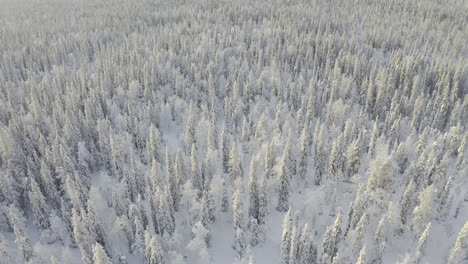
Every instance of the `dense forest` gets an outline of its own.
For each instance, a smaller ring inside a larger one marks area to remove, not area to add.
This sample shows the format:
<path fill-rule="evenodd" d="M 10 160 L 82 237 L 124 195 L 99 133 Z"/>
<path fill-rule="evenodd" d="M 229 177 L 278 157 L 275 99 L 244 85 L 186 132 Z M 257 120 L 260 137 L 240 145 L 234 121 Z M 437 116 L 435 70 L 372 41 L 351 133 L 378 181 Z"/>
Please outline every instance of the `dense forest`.
<path fill-rule="evenodd" d="M 218 0 L 16 0 L 0 0 L 0 264 L 198 264 L 216 263 L 343 264 L 468 264 L 468 0 Z"/>

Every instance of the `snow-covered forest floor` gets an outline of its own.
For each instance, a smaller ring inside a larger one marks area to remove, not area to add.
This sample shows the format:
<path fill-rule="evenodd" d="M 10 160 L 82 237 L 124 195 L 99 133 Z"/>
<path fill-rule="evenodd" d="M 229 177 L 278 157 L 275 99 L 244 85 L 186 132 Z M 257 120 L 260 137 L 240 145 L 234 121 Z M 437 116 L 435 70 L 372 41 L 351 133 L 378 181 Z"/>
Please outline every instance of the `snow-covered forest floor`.
<path fill-rule="evenodd" d="M 0 0 L 0 264 L 28 263 L 33 264 L 198 264 L 214 263 L 349 264 L 459 264 L 468 263 L 468 0 L 271 0 L 195 0 L 191 1 L 133 0 Z"/>

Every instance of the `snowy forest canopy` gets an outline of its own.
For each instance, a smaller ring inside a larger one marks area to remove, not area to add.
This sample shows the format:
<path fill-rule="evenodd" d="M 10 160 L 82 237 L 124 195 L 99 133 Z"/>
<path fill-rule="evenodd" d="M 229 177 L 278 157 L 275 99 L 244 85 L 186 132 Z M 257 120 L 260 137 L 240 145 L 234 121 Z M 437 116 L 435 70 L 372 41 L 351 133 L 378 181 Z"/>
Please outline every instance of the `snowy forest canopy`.
<path fill-rule="evenodd" d="M 39 264 L 175 264 L 190 263 L 373 264 L 468 263 L 468 2 L 464 0 L 273 0 L 195 1 L 129 0 L 0 0 L 0 264 L 30 263 Z"/>

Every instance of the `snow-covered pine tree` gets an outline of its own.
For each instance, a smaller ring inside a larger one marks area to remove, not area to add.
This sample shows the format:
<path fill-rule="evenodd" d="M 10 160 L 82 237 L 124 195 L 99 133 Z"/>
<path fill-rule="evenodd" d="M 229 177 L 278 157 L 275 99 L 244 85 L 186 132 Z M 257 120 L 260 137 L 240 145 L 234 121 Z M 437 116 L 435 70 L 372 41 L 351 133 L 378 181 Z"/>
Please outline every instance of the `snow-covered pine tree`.
<path fill-rule="evenodd" d="M 255 166 L 255 160 L 253 157 L 251 160 L 249 175 L 249 209 L 248 214 L 249 218 L 253 218 L 257 220 L 258 222 L 259 216 L 259 212 L 260 208 L 259 201 L 260 197 L 258 184 L 256 175 Z"/>
<path fill-rule="evenodd" d="M 310 236 L 309 225 L 306 223 L 303 228 L 299 238 L 298 251 L 297 256 L 298 254 L 298 257 L 297 264 L 316 264 L 317 262 L 317 249 L 312 240 Z"/>
<path fill-rule="evenodd" d="M 360 250 L 359 256 L 357 260 L 356 264 L 365 264 L 367 263 L 366 258 L 366 246 L 364 246 L 363 248 L 362 246 L 361 252 Z"/>
<path fill-rule="evenodd" d="M 291 248 L 291 234 L 293 226 L 291 212 L 291 208 L 289 208 L 289 209 L 285 215 L 283 222 L 283 228 L 281 244 L 281 263 L 283 264 L 287 264 L 289 263 Z"/>
<path fill-rule="evenodd" d="M 341 211 L 339 211 L 333 226 L 328 226 L 324 236 L 322 248 L 322 263 L 327 264 L 331 264 L 337 256 L 338 250 L 338 244 L 341 239 Z"/>
<path fill-rule="evenodd" d="M 237 145 L 234 141 L 229 155 L 229 172 L 231 181 L 234 182 L 240 178 L 243 177 L 243 172 L 241 164 L 241 162 L 237 148 Z"/>
<path fill-rule="evenodd" d="M 39 186 L 33 178 L 30 178 L 30 181 L 31 191 L 29 191 L 29 198 L 34 214 L 39 226 L 43 229 L 46 229 L 50 227 L 49 212 L 48 214 L 49 209 L 46 203 L 45 198 L 42 193 L 39 187 Z"/>
<path fill-rule="evenodd" d="M 10 207 L 9 213 L 10 215 L 10 222 L 16 237 L 15 239 L 15 243 L 17 244 L 20 251 L 26 263 L 32 259 L 33 255 L 33 249 L 31 245 L 30 241 L 25 231 L 25 227 L 22 219 L 20 218 L 18 210 L 16 208 Z"/>
<path fill-rule="evenodd" d="M 200 221 L 193 225 L 192 231 L 193 239 L 188 243 L 187 248 L 195 253 L 199 256 L 200 263 L 208 263 L 210 262 L 210 258 L 206 242 L 206 239 L 209 233 L 209 232 L 203 225 Z"/>
<path fill-rule="evenodd" d="M 289 207 L 290 185 L 290 175 L 288 174 L 287 163 L 284 159 L 281 164 L 279 178 L 279 189 L 278 200 L 276 208 L 277 211 L 281 212 L 285 212 Z"/>
<path fill-rule="evenodd" d="M 424 231 L 421 235 L 419 239 L 414 258 L 414 263 L 417 264 L 421 263 L 421 260 L 424 255 L 428 237 L 429 237 L 429 233 L 431 228 L 431 223 L 429 223 L 426 227 Z"/>
<path fill-rule="evenodd" d="M 468 220 L 464 225 L 459 234 L 458 235 L 456 242 L 450 253 L 448 261 L 448 264 L 455 264 L 462 263 L 462 261 L 467 259 L 468 257 L 467 248 L 468 250 Z"/>
<path fill-rule="evenodd" d="M 111 260 L 109 258 L 103 248 L 100 244 L 96 242 L 93 247 L 93 251 L 92 249 L 93 255 L 93 264 L 112 264 Z"/>
<path fill-rule="evenodd" d="M 228 134 L 228 132 L 226 128 L 226 126 L 224 126 L 221 134 L 221 138 L 222 142 L 221 143 L 222 151 L 221 149 L 222 155 L 223 167 L 224 173 L 228 173 L 229 171 L 230 151 L 231 147 L 231 143 L 230 134 Z"/>
<path fill-rule="evenodd" d="M 185 146 L 187 151 L 189 151 L 192 146 L 192 145 L 196 143 L 196 116 L 195 107 L 193 102 L 191 99 L 189 106 L 188 115 L 186 123 L 185 134 L 184 140 Z"/>
<path fill-rule="evenodd" d="M 425 189 L 420 192 L 419 197 L 420 202 L 418 206 L 416 206 L 413 212 L 412 228 L 417 234 L 423 232 L 426 226 L 430 220 L 436 216 L 435 199 L 435 193 L 434 186 L 430 185 Z"/>

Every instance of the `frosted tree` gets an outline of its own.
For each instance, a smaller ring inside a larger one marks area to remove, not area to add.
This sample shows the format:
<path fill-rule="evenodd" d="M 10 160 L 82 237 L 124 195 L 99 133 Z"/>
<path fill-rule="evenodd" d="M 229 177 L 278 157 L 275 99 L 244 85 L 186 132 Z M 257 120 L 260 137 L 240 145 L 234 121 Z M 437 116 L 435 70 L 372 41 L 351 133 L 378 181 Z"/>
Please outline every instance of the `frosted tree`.
<path fill-rule="evenodd" d="M 265 177 L 262 177 L 260 181 L 259 188 L 259 200 L 258 219 L 258 223 L 263 226 L 266 222 L 267 217 L 269 213 L 269 207 L 268 198 L 269 196 L 267 192 L 266 181 Z"/>
<path fill-rule="evenodd" d="M 414 204 L 414 199 L 415 189 L 414 182 L 412 179 L 406 188 L 406 189 L 402 197 L 400 202 L 401 206 L 400 205 L 401 210 L 400 214 L 403 226 L 406 222 L 410 212 L 412 212 Z"/>
<path fill-rule="evenodd" d="M 324 174 L 324 168 L 326 159 L 325 155 L 324 128 L 324 124 L 321 124 L 320 129 L 317 123 L 316 127 L 316 130 L 314 135 L 315 149 L 315 159 L 314 157 L 315 164 L 314 162 L 315 168 L 315 185 L 319 185 L 322 183 L 322 179 Z"/>
<path fill-rule="evenodd" d="M 364 212 L 363 204 L 365 201 L 365 197 L 363 197 L 363 187 L 364 186 L 360 185 L 356 193 L 356 195 L 355 199 L 351 204 L 350 209 L 348 215 L 348 222 L 346 234 L 350 229 L 354 229 L 358 222 L 361 218 Z"/>
<path fill-rule="evenodd" d="M 206 240 L 207 237 L 209 232 L 208 231 L 203 225 L 200 221 L 194 225 L 192 229 L 193 239 L 188 243 L 187 248 L 188 249 L 198 254 L 200 261 L 200 263 L 208 263 L 210 262 L 210 258 L 207 247 Z"/>
<path fill-rule="evenodd" d="M 156 190 L 158 188 L 163 188 L 164 182 L 165 184 L 165 179 L 160 169 L 160 165 L 154 158 L 152 161 L 151 172 L 149 182 L 150 185 L 149 185 L 152 191 Z"/>
<path fill-rule="evenodd" d="M 298 166 L 298 173 L 301 178 L 301 179 L 305 179 L 305 177 L 307 173 L 308 162 L 310 149 L 309 140 L 310 142 L 308 130 L 308 126 L 306 124 L 303 129 L 301 133 L 300 139 L 301 143 L 301 152 L 299 161 Z"/>
<path fill-rule="evenodd" d="M 332 181 L 338 182 L 342 180 L 342 173 L 341 173 L 343 169 L 341 166 L 342 153 L 341 152 L 341 136 L 340 136 L 335 140 L 333 142 L 332 147 L 330 152 L 329 165 L 329 176 L 330 180 L 334 180 Z"/>
<path fill-rule="evenodd" d="M 271 144 L 268 144 L 265 150 L 265 160 L 264 164 L 265 168 L 265 177 L 269 179 L 273 177 L 273 167 L 275 163 L 275 154 L 273 150 L 273 143 L 269 143 Z"/>
<path fill-rule="evenodd" d="M 215 214 L 215 202 L 212 195 L 212 192 L 210 192 L 210 188 L 207 186 L 203 189 L 203 192 L 201 202 L 201 220 L 205 227 L 206 229 L 211 224 L 215 222 L 216 219 Z M 204 184 L 208 186 L 208 181 Z"/>
<path fill-rule="evenodd" d="M 456 242 L 450 253 L 448 261 L 448 264 L 453 264 L 460 263 L 468 258 L 468 252 L 467 254 L 468 244 L 468 220 L 464 225 L 459 234 L 458 235 Z"/>
<path fill-rule="evenodd" d="M 317 249 L 312 240 L 310 236 L 308 224 L 306 223 L 303 228 L 299 238 L 298 250 L 297 254 L 298 258 L 297 263 L 300 264 L 313 264 L 317 263 Z"/>
<path fill-rule="evenodd" d="M 26 262 L 30 261 L 32 259 L 33 255 L 33 249 L 30 243 L 30 241 L 26 233 L 25 234 L 25 229 L 23 221 L 18 215 L 18 212 L 14 208 L 10 208 L 9 212 L 10 216 L 10 221 L 14 232 L 16 237 L 15 242 L 17 244 L 20 251 Z"/>
<path fill-rule="evenodd" d="M 290 207 L 288 211 L 285 215 L 283 222 L 283 230 L 281 244 L 281 264 L 285 264 L 289 263 L 290 258 L 291 246 L 291 234 L 293 226 L 291 212 L 291 211 Z"/>
<path fill-rule="evenodd" d="M 366 229 L 367 219 L 367 215 L 364 213 L 361 218 L 356 227 L 350 235 L 352 248 L 352 252 L 354 256 L 358 256 L 361 249 L 364 243 L 365 227 Z"/>
<path fill-rule="evenodd" d="M 238 260 L 242 260 L 245 254 L 247 246 L 243 229 L 239 227 L 235 227 L 235 230 L 234 243 L 233 247 L 236 253 L 236 259 Z"/>
<path fill-rule="evenodd" d="M 364 264 L 368 263 L 366 261 L 366 246 L 364 246 L 361 250 L 359 254 L 359 256 L 357 260 L 356 264 Z"/>
<path fill-rule="evenodd" d="M 256 246 L 260 243 L 262 239 L 261 236 L 261 232 L 260 227 L 256 219 L 252 217 L 251 216 L 249 223 L 251 233 L 250 240 L 250 245 L 252 246 Z"/>
<path fill-rule="evenodd" d="M 187 149 L 188 151 L 196 141 L 196 116 L 195 107 L 192 100 L 190 102 L 186 124 L 184 142 Z"/>
<path fill-rule="evenodd" d="M 40 176 L 45 195 L 56 207 L 58 207 L 60 203 L 59 198 L 59 194 L 54 180 L 52 176 L 52 172 L 49 167 L 47 163 L 43 160 L 41 163 Z"/>
<path fill-rule="evenodd" d="M 159 240 L 155 237 L 157 236 L 153 236 L 150 241 L 149 244 L 150 251 L 149 254 L 149 259 L 148 264 L 164 264 L 166 263 L 166 259 L 164 255 L 164 253 L 162 249 Z"/>
<path fill-rule="evenodd" d="M 383 255 L 385 250 L 386 244 L 386 238 L 387 240 L 385 229 L 388 225 L 388 220 L 387 215 L 383 215 L 378 223 L 377 229 L 374 236 L 374 241 L 373 239 L 375 251 L 372 257 L 373 258 L 372 262 L 375 263 L 382 263 Z"/>
<path fill-rule="evenodd" d="M 230 177 L 232 182 L 234 182 L 241 177 L 243 177 L 243 171 L 241 166 L 241 162 L 239 156 L 239 154 L 237 149 L 237 145 L 234 141 L 229 155 L 229 171 Z"/>
<path fill-rule="evenodd" d="M 137 254 L 143 255 L 145 243 L 144 245 L 144 230 L 143 226 L 138 218 L 135 218 L 134 221 L 134 227 L 135 231 L 134 232 L 134 240 L 132 245 L 131 246 L 132 253 L 133 252 Z"/>
<path fill-rule="evenodd" d="M 349 178 L 358 173 L 360 164 L 360 137 L 359 137 L 351 143 L 348 148 L 346 152 L 346 160 L 347 174 L 347 178 Z"/>
<path fill-rule="evenodd" d="M 85 220 L 75 209 L 72 209 L 72 221 L 74 238 L 80 250 L 82 257 L 83 261 L 87 264 L 92 264 L 92 249 L 94 242 L 90 232 L 87 230 Z"/>
<path fill-rule="evenodd" d="M 167 186 L 166 184 L 166 187 L 163 192 L 162 191 L 159 195 L 159 208 L 157 213 L 158 215 L 158 225 L 161 236 L 166 234 L 170 236 L 172 236 L 173 233 L 175 229 L 175 225 L 173 213 L 173 204 L 171 200 L 170 192 Z"/>
<path fill-rule="evenodd" d="M 224 125 L 221 135 L 222 142 L 221 143 L 222 151 L 221 149 L 222 154 L 223 168 L 225 173 L 228 173 L 229 171 L 230 152 L 231 146 L 231 141 L 230 136 L 227 131 L 226 128 Z"/>
<path fill-rule="evenodd" d="M 421 263 L 421 260 L 425 253 L 425 250 L 431 227 L 431 223 L 429 223 L 426 227 L 424 231 L 421 235 L 418 242 L 414 259 L 414 263 L 417 264 Z"/>
<path fill-rule="evenodd" d="M 248 214 L 249 218 L 253 218 L 258 220 L 260 207 L 259 202 L 260 197 L 259 193 L 259 189 L 256 177 L 255 166 L 255 161 L 253 157 L 251 160 L 249 175 L 249 209 Z"/>
<path fill-rule="evenodd" d="M 93 253 L 93 264 L 110 264 L 112 263 L 103 248 L 99 243 L 95 243 L 95 244 L 92 251 Z"/>
<path fill-rule="evenodd" d="M 152 124 L 151 123 L 150 129 L 149 140 L 147 144 L 147 151 L 149 160 L 155 160 L 159 162 L 162 162 L 161 148 L 160 145 L 160 134 L 157 128 Z"/>
<path fill-rule="evenodd" d="M 298 228 L 297 224 L 295 224 L 292 229 L 290 239 L 290 248 L 289 259 L 289 263 L 297 263 L 299 258 L 298 254 L 299 240 L 300 229 Z"/>
<path fill-rule="evenodd" d="M 287 165 L 285 161 L 283 160 L 281 164 L 279 178 L 279 189 L 278 200 L 276 208 L 277 211 L 281 212 L 285 212 L 289 207 L 290 185 L 290 176 L 288 173 Z"/>
<path fill-rule="evenodd" d="M 240 179 L 235 182 L 235 190 L 232 197 L 233 216 L 234 224 L 234 229 L 238 228 L 243 229 L 244 227 L 244 198 L 243 183 Z"/>
<path fill-rule="evenodd" d="M 40 227 L 44 229 L 45 229 L 49 228 L 50 224 L 48 209 L 45 199 L 39 187 L 39 186 L 33 178 L 30 179 L 31 190 L 29 193 L 29 199 L 32 206 L 33 211 L 36 218 Z"/>
<path fill-rule="evenodd" d="M 218 139 L 219 133 L 218 135 L 217 121 L 215 109 L 215 107 L 214 105 L 211 109 L 211 115 L 210 113 L 211 118 L 210 123 L 210 127 L 208 133 L 208 144 L 209 148 L 213 150 L 217 150 L 218 148 L 219 142 L 218 144 Z"/>
<path fill-rule="evenodd" d="M 430 185 L 425 189 L 420 192 L 419 197 L 420 202 L 418 206 L 416 206 L 413 212 L 412 229 L 417 233 L 422 233 L 425 227 L 430 220 L 436 216 L 435 199 L 435 193 L 434 186 Z"/>
<path fill-rule="evenodd" d="M 341 236 L 341 211 L 339 211 L 333 226 L 328 226 L 324 236 L 322 248 L 322 263 L 326 264 L 327 263 L 333 263 L 333 259 L 337 256 L 338 250 L 338 243 L 340 242 Z"/>
<path fill-rule="evenodd" d="M 289 176 L 292 178 L 297 174 L 297 163 L 295 153 L 293 148 L 295 147 L 295 146 L 292 140 L 292 129 L 290 129 L 288 133 L 288 136 L 285 148 L 283 154 L 283 161 L 286 161 Z"/>
<path fill-rule="evenodd" d="M 95 193 L 93 188 L 92 193 L 90 198 L 87 203 L 87 208 L 86 221 L 83 220 L 87 229 L 91 233 L 95 240 L 103 246 L 108 250 L 107 243 L 107 234 L 97 210 L 95 206 L 96 202 L 99 198 Z"/>

